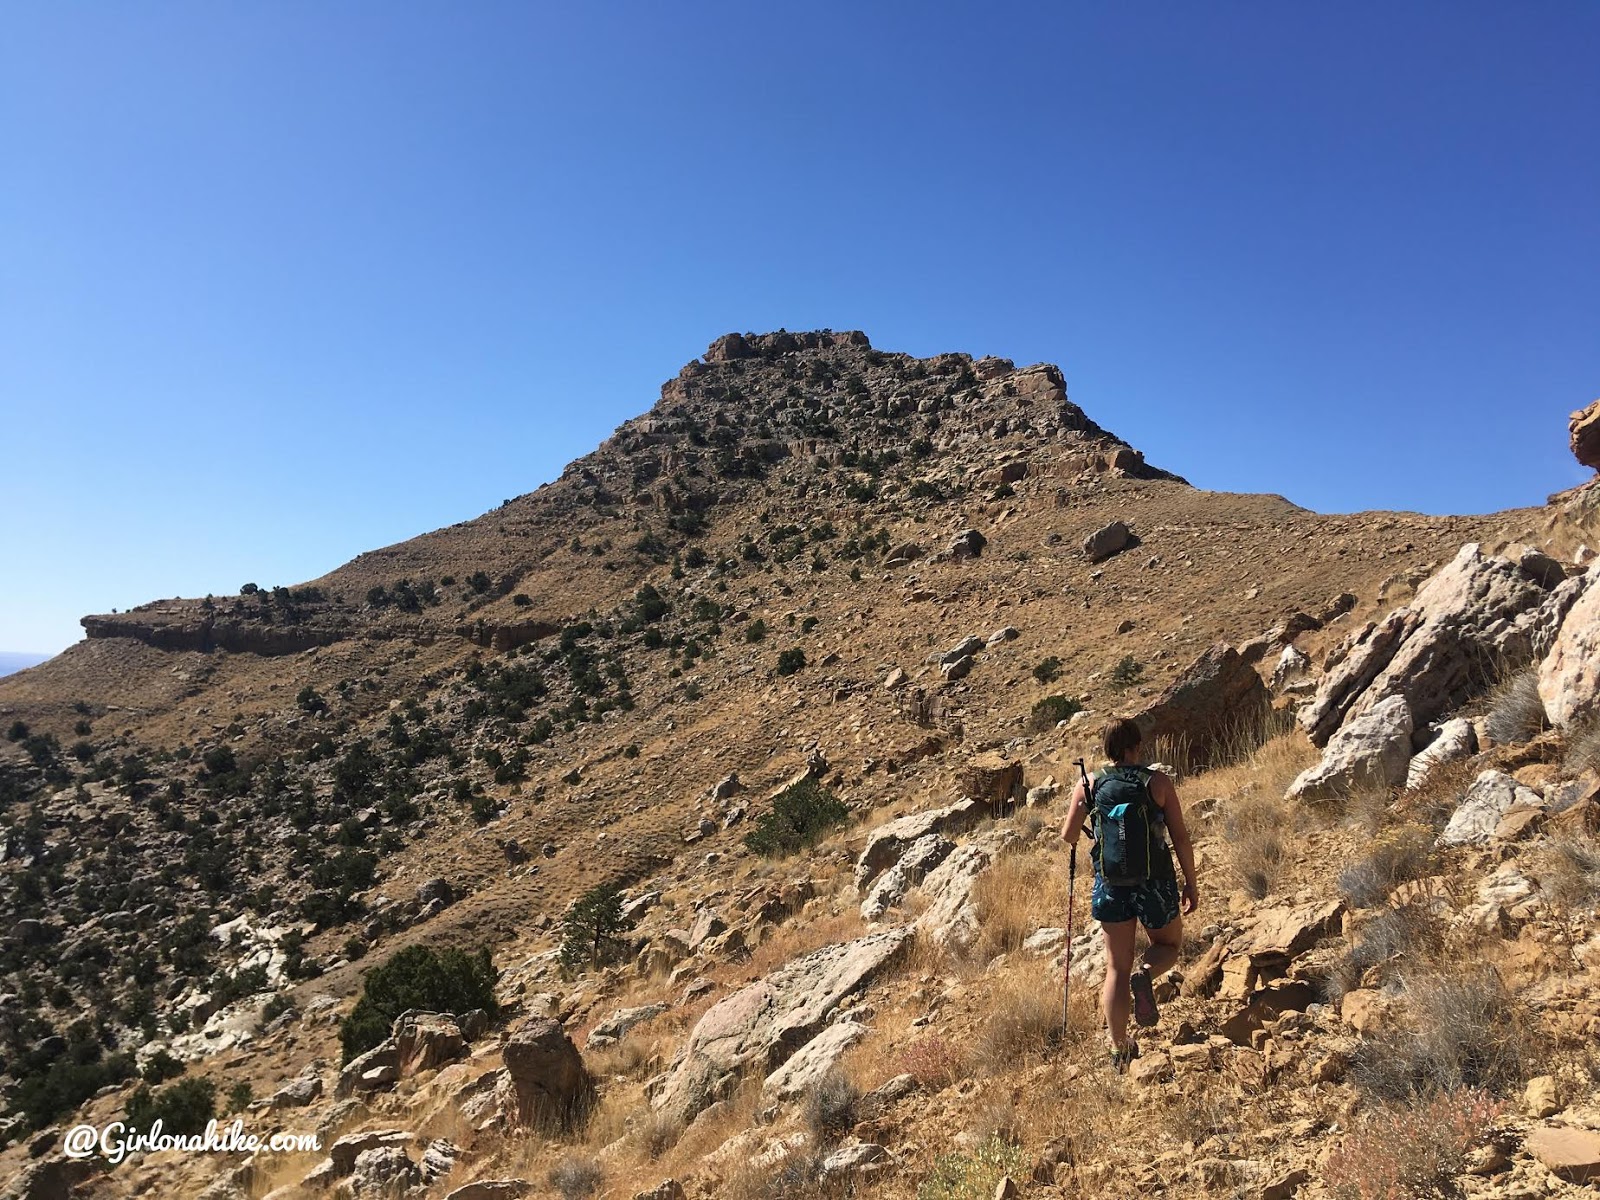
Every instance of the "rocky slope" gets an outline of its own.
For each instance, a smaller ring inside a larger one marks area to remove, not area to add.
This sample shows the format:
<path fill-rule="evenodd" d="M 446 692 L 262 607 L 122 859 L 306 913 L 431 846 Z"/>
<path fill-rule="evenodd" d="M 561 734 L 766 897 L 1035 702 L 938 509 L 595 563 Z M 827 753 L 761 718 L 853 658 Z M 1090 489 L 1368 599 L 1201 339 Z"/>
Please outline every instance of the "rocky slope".
<path fill-rule="evenodd" d="M 1214 1086 L 1224 1098 L 1159 1144 L 1130 1144 L 1141 1181 L 1223 1193 L 1318 1184 L 1328 1129 L 1350 1130 L 1371 1093 L 1345 1077 L 1364 1036 L 1352 1014 L 1405 1006 L 1399 972 L 1338 991 L 1329 942 L 1361 943 L 1359 905 L 1339 895 L 1337 866 L 1371 841 L 1320 809 L 1276 881 L 1234 860 L 1252 805 L 1294 789 L 1347 801 L 1399 786 L 1442 720 L 1479 705 L 1490 682 L 1540 662 L 1539 705 L 1563 726 L 1507 759 L 1486 729 L 1452 736 L 1512 782 L 1462 778 L 1433 814 L 1491 835 L 1440 843 L 1453 906 L 1522 850 L 1484 850 L 1514 810 L 1532 838 L 1586 777 L 1564 766 L 1589 716 L 1593 620 L 1579 542 L 1593 537 L 1587 491 L 1536 510 L 1472 518 L 1311 514 L 1279 498 L 1202 493 L 1156 468 L 1069 403 L 1058 370 L 950 354 L 924 360 L 874 351 L 860 333 L 723 337 L 664 387 L 660 401 L 549 485 L 466 523 L 369 554 L 309 583 L 84 619 L 89 638 L 46 666 L 0 681 L 4 902 L 14 916 L 2 949 L 10 1172 L 39 1196 L 78 1177 L 94 1193 L 262 1195 L 278 1187 L 440 1194 L 492 1172 L 575 1193 L 591 1160 L 607 1194 L 634 1195 L 659 1164 L 705 1195 L 775 1186 L 916 1193 L 969 1133 L 995 1153 L 1057 1156 L 1019 1174 L 1032 1189 L 1083 1188 L 1116 1159 L 1082 1148 L 1086 1126 L 1031 1110 L 1020 1098 L 1129 1089 L 1128 1117 Z M 1048 801 L 1063 773 L 1056 750 L 1112 712 L 1143 708 L 1151 730 L 1199 767 L 1218 920 L 1197 930 L 1168 1038 L 1131 1083 L 1105 1079 L 1085 1008 L 1068 1043 L 991 1028 L 995 1012 L 1046 1008 L 1051 919 L 1022 895 L 1063 909 L 1059 857 L 1006 799 Z M 121 1054 L 187 1060 L 188 1075 L 281 1098 L 246 1113 L 252 1125 L 401 1132 L 306 1161 L 152 1156 L 99 1172 L 52 1158 L 75 1109 L 109 1120 L 130 1098 Z M 492 946 L 504 1012 L 492 1029 L 461 1018 L 408 1027 L 377 1058 L 340 1075 L 336 1025 L 369 967 L 407 946 Z M 600 882 L 628 887 L 640 914 L 627 965 L 569 975 L 552 959 L 568 904 Z M 842 799 L 853 824 L 801 859 L 761 860 L 742 840 L 784 784 L 805 775 Z M 1551 906 L 1495 925 L 1534 930 L 1529 1002 L 1584 1029 L 1580 991 L 1555 989 Z M 840 1054 L 868 1097 L 846 1131 L 799 1121 Z M 1293 732 L 1251 749 L 1301 702 L 1301 719 L 1324 754 Z M 890 816 L 928 812 L 912 837 L 867 837 Z M 1582 920 L 1563 909 L 1571 969 L 1586 971 Z M 1029 1126 L 977 1129 L 1007 1103 Z M 1091 713 L 1056 732 L 1056 696 Z M 551 1136 L 548 1107 L 588 1119 Z M 1257 823 L 1303 823 L 1302 801 Z M 1582 1099 L 1579 1080 L 1560 1075 L 1557 1094 Z M 828 1153 L 850 1161 L 814 1179 Z"/>

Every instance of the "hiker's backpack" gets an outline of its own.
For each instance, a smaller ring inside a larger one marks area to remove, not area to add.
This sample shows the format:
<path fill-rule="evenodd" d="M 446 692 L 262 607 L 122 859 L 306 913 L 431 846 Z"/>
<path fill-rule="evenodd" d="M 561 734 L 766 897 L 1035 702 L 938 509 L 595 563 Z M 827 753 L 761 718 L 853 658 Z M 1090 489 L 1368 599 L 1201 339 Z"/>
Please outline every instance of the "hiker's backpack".
<path fill-rule="evenodd" d="M 1092 784 L 1091 818 L 1100 874 L 1107 884 L 1123 886 L 1142 884 L 1152 877 L 1165 850 L 1160 811 L 1150 794 L 1149 782 L 1152 772 L 1143 766 L 1113 766 L 1101 773 Z"/>

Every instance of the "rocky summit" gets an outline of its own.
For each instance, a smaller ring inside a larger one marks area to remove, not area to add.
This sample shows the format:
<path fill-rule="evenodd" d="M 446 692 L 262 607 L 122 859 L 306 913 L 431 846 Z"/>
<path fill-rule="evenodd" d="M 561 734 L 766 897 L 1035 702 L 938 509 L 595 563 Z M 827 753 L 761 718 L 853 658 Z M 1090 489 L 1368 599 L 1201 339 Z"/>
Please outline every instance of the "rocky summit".
<path fill-rule="evenodd" d="M 84 618 L 85 640 L 0 684 L 0 1176 L 6 1197 L 673 1197 L 1107 1195 L 1304 1197 L 1591 1195 L 1600 1173 L 1600 699 L 1600 589 L 1592 586 L 1600 483 L 1555 496 L 1543 507 L 1477 516 L 1311 513 L 1278 496 L 1202 492 L 1088 418 L 1052 365 L 878 351 L 859 331 L 722 336 L 664 385 L 656 403 L 550 482 L 473 520 L 364 554 L 322 577 Z M 1096 1006 L 1105 953 L 1057 836 L 1075 767 L 1112 716 L 1134 716 L 1177 785 L 1198 850 L 1201 902 L 1130 1069 L 1114 1071 Z M 77 1124 L 200 1131 L 211 1116 L 256 1135 L 311 1134 L 317 1149 L 65 1155 L 64 1132 Z M 1592 405 L 1568 429 L 1578 460 L 1597 463 Z"/>

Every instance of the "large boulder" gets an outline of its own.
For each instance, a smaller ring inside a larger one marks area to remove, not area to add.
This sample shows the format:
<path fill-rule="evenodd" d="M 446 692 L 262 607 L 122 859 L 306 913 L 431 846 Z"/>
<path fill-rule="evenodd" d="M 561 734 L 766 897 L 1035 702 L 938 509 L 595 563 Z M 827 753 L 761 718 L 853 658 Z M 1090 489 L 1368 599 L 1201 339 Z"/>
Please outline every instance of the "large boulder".
<path fill-rule="evenodd" d="M 976 822 L 980 815 L 980 805 L 972 800 L 963 800 L 949 806 L 907 815 L 878 826 L 869 833 L 866 845 L 857 861 L 854 878 L 858 890 L 864 892 L 878 875 L 898 861 L 912 844 L 931 834 L 956 832 Z"/>
<path fill-rule="evenodd" d="M 1559 1178 L 1572 1183 L 1582 1184 L 1600 1180 L 1600 1131 L 1553 1124 L 1544 1124 L 1530 1131 L 1525 1138 L 1525 1147 L 1544 1167 Z"/>
<path fill-rule="evenodd" d="M 1586 407 L 1571 414 L 1569 418 L 1569 443 L 1574 456 L 1580 464 L 1600 471 L 1600 400 L 1596 400 Z"/>
<path fill-rule="evenodd" d="M 1023 774 L 1021 761 L 1007 760 L 997 753 L 990 752 L 973 757 L 956 773 L 957 788 L 962 796 L 970 799 L 1003 804 L 1015 799 L 1020 792 Z"/>
<path fill-rule="evenodd" d="M 393 1038 L 389 1038 L 370 1050 L 356 1057 L 342 1068 L 335 1090 L 335 1099 L 346 1099 L 359 1092 L 367 1092 L 385 1089 L 397 1082 L 400 1077 L 400 1052 Z"/>
<path fill-rule="evenodd" d="M 1394 695 L 1340 728 L 1328 744 L 1319 763 L 1303 772 L 1290 786 L 1289 798 L 1312 800 L 1344 798 L 1360 788 L 1396 786 L 1406 781 L 1411 752 L 1412 718 L 1405 698 Z"/>
<path fill-rule="evenodd" d="M 1469 543 L 1420 588 L 1410 604 L 1355 632 L 1339 648 L 1312 701 L 1301 710 L 1299 721 L 1315 744 L 1325 746 L 1340 726 L 1394 696 L 1404 696 L 1415 723 L 1426 724 L 1482 692 L 1497 665 L 1516 667 L 1531 661 L 1549 640 L 1578 593 L 1569 580 L 1550 593 L 1511 560 L 1485 555 L 1477 543 Z"/>
<path fill-rule="evenodd" d="M 510 1034 L 503 1046 L 504 1063 L 516 1096 L 518 1120 L 524 1124 L 550 1128 L 568 1128 L 587 1111 L 595 1096 L 594 1085 L 578 1051 L 558 1020 L 542 1017 L 533 1017 L 526 1020 Z"/>
<path fill-rule="evenodd" d="M 1199 656 L 1159 697 L 1135 717 L 1147 743 L 1159 737 L 1186 749 L 1194 766 L 1218 760 L 1229 746 L 1258 729 L 1272 699 L 1259 674 L 1231 645 L 1218 641 Z"/>
<path fill-rule="evenodd" d="M 1114 521 L 1089 534 L 1083 539 L 1082 550 L 1092 563 L 1106 560 L 1129 547 L 1133 540 L 1129 527 L 1123 521 Z"/>
<path fill-rule="evenodd" d="M 396 1019 L 393 1029 L 393 1040 L 398 1051 L 400 1076 L 404 1078 L 429 1070 L 435 1070 L 465 1055 L 467 1042 L 457 1022 L 452 1015 L 409 1010 Z"/>
<path fill-rule="evenodd" d="M 790 961 L 762 979 L 721 1000 L 703 1015 L 651 1103 L 658 1112 L 688 1122 L 724 1094 L 747 1069 L 773 1072 L 813 1038 L 847 997 L 874 979 L 911 945 L 913 934 L 908 927 L 897 927 L 846 943 L 829 945 Z"/>
<path fill-rule="evenodd" d="M 1566 614 L 1552 646 L 1539 670 L 1538 689 L 1548 719 L 1559 728 L 1569 728 L 1600 710 L 1600 586 L 1592 586 L 1591 576 L 1585 574 L 1563 584 L 1563 588 L 1576 584 L 1581 593 Z"/>

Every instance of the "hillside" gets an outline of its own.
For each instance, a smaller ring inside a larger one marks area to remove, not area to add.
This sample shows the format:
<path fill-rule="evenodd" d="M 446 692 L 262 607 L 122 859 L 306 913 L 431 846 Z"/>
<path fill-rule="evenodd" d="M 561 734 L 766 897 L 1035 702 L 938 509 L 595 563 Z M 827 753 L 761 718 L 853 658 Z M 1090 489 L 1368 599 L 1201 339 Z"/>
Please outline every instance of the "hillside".
<path fill-rule="evenodd" d="M 1572 566 L 1596 531 L 1587 490 L 1539 509 L 1470 517 L 1311 513 L 1280 497 L 1204 493 L 1156 466 L 1070 403 L 1058 368 L 949 354 L 923 359 L 874 350 L 859 332 L 724 336 L 664 386 L 658 402 L 548 484 L 474 520 L 365 554 L 320 579 L 83 618 L 88 638 L 44 665 L 0 681 L 3 904 L 15 917 L 2 949 L 8 1149 L 0 1167 L 31 1187 L 82 1101 L 104 1121 L 132 1094 L 121 1055 L 172 1054 L 197 1077 L 271 1096 L 306 1068 L 334 1090 L 338 1028 L 369 967 L 412 945 L 492 949 L 505 1032 L 549 1009 L 580 1043 L 603 1016 L 635 1002 L 672 1005 L 637 1052 L 601 1047 L 604 1123 L 581 1134 L 615 1178 L 606 1194 L 633 1196 L 639 1107 L 712 1002 L 811 950 L 865 936 L 853 872 L 870 830 L 894 816 L 950 806 L 988 779 L 1047 803 L 1073 747 L 1112 714 L 1145 709 L 1219 642 L 1248 651 L 1234 677 L 1270 676 L 1286 645 L 1307 657 L 1251 740 L 1215 752 L 1187 798 L 1210 805 L 1202 855 L 1216 880 L 1187 965 L 1265 912 L 1325 902 L 1363 838 L 1324 809 L 1303 825 L 1307 844 L 1260 886 L 1230 864 L 1229 808 L 1283 789 L 1320 751 L 1284 725 L 1299 703 L 1360 706 L 1314 694 L 1364 651 L 1346 640 L 1407 602 L 1469 542 L 1514 574 L 1532 545 Z M 1013 938 L 990 930 L 1008 904 L 1028 933 L 1061 923 L 1060 853 L 1002 804 L 980 831 L 991 888 L 1013 891 L 985 913 L 985 956 L 914 948 L 897 975 L 866 981 L 861 1055 L 883 1060 L 936 1019 L 946 1046 L 979 1037 L 992 1005 L 1042 1003 Z M 252 1122 L 331 1130 L 428 1125 L 461 1159 L 414 1192 L 440 1196 L 486 1169 L 544 1177 L 571 1144 L 513 1137 L 504 1116 L 470 1115 L 453 1066 L 384 1094 L 249 1111 Z M 953 1069 L 936 1105 L 893 1129 L 895 1170 L 871 1174 L 871 1188 L 908 1196 L 1004 1085 L 1061 1090 L 1101 1070 L 1087 1006 L 1072 1044 Z M 654 903 L 625 965 L 563 976 L 549 959 L 571 901 L 602 882 Z M 92 1194 L 194 1194 L 261 1196 L 306 1174 L 160 1154 L 82 1178 Z M 809 776 L 844 802 L 850 823 L 813 853 L 769 864 L 743 842 L 785 783 Z M 1547 652 L 1565 607 L 1522 643 L 1493 634 L 1499 653 L 1417 727 L 1481 705 L 1492 680 Z M 732 1107 L 688 1123 L 675 1163 L 742 1138 L 756 1110 Z M 1204 1119 L 1260 1131 L 1289 1121 L 1264 1077 L 1245 1100 Z M 1509 771 L 1565 761 L 1566 741 L 1550 735 Z M 1088 713 L 1059 730 L 1035 706 L 1055 695 Z M 1217 1168 L 1207 1192 L 1235 1195 L 1250 1171 Z M 1118 521 L 1127 527 L 1108 552 L 1086 550 L 1086 538 Z M 734 1187 L 726 1168 L 697 1175 L 703 1195 Z M 1201 1031 L 1214 1018 L 1198 995 L 1185 1019 Z M 1524 581 L 1516 613 L 1546 611 Z M 1012 825 L 1025 850 L 999 852 Z M 1294 827 L 1296 807 L 1261 820 Z M 1004 1144 L 1044 1146 L 1035 1129 Z"/>

